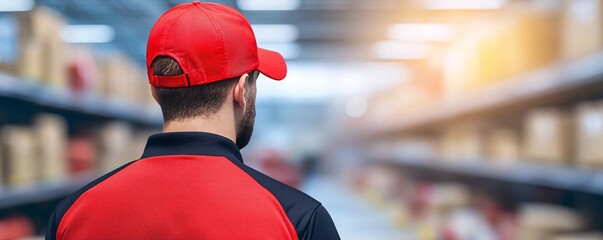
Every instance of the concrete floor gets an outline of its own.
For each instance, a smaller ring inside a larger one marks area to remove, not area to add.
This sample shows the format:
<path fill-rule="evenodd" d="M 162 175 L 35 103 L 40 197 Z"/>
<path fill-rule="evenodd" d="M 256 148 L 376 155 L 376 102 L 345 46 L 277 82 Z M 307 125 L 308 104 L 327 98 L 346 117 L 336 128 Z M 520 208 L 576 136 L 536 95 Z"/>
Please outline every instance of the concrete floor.
<path fill-rule="evenodd" d="M 342 239 L 347 240 L 397 240 L 414 239 L 410 235 L 395 227 L 387 218 L 384 212 L 374 207 L 344 186 L 333 180 L 325 177 L 310 177 L 305 183 L 302 190 L 322 203 L 331 215 Z"/>

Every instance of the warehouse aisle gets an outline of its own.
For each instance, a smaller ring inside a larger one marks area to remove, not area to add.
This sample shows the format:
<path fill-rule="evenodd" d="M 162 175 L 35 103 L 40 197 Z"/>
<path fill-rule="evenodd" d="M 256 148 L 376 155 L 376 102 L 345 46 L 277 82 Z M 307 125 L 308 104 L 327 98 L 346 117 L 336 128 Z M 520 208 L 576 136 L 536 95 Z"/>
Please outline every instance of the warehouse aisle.
<path fill-rule="evenodd" d="M 337 227 L 342 239 L 349 240 L 367 240 L 371 239 L 390 240 L 397 240 L 412 239 L 411 236 L 396 228 L 388 220 L 383 212 L 364 201 L 344 186 L 342 186 L 332 179 L 325 177 L 310 177 L 306 182 L 302 190 L 321 202 L 330 213 Z"/>

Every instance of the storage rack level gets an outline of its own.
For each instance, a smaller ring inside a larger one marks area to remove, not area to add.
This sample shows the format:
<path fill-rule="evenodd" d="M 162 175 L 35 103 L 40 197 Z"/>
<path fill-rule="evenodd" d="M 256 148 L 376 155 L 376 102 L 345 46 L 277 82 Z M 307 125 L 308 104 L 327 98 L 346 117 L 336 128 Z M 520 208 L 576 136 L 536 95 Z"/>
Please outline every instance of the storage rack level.
<path fill-rule="evenodd" d="M 81 93 L 47 86 L 38 81 L 22 78 L 0 72 L 0 126 L 9 125 L 32 125 L 31 121 L 37 114 L 48 113 L 61 116 L 67 121 L 69 134 L 87 133 L 104 124 L 114 121 L 128 123 L 135 129 L 142 130 L 156 130 L 161 128 L 163 121 L 159 109 L 155 109 L 139 104 L 112 99 L 92 92 Z M 44 181 L 39 181 L 29 184 L 0 186 L 0 219 L 16 216 L 26 216 L 32 221 L 36 234 L 43 234 L 47 222 L 53 209 L 59 201 L 101 175 L 97 172 L 87 172 L 68 175 L 59 179 Z"/>
<path fill-rule="evenodd" d="M 367 143 L 397 138 L 402 135 L 412 136 L 425 134 L 430 136 L 458 123 L 465 124 L 473 122 L 495 125 L 502 120 L 517 120 L 533 109 L 544 107 L 570 107 L 584 101 L 603 99 L 603 51 L 578 60 L 561 61 L 545 67 L 484 88 L 480 91 L 466 94 L 455 99 L 444 100 L 424 107 L 419 111 L 406 113 L 400 112 L 396 122 L 369 127 L 354 138 Z M 590 219 L 598 230 L 603 230 L 603 169 L 586 169 L 570 166 L 555 166 L 535 163 L 530 161 L 520 161 L 516 164 L 502 166 L 485 159 L 474 161 L 445 160 L 426 157 L 413 159 L 405 156 L 374 156 L 374 160 L 399 169 L 404 175 L 411 176 L 419 180 L 436 181 L 456 181 L 484 191 L 490 196 L 516 207 L 527 202 L 541 201 L 564 205 L 577 209 Z"/>
<path fill-rule="evenodd" d="M 91 181 L 98 177 L 98 174 L 90 173 L 81 173 L 61 179 L 53 181 L 21 186 L 13 186 L 0 188 L 0 209 L 2 209 L 48 201 L 62 198 L 67 196 Z"/>
<path fill-rule="evenodd" d="M 498 165 L 490 163 L 486 160 L 478 162 L 468 162 L 456 161 L 453 163 L 448 163 L 443 160 L 428 160 L 430 161 L 399 158 L 387 159 L 388 163 L 402 167 L 409 168 L 441 174 L 476 178 L 496 181 L 519 185 L 527 185 L 546 188 L 590 194 L 603 197 L 603 171 L 592 170 L 540 164 L 528 164 Z"/>
<path fill-rule="evenodd" d="M 573 61 L 561 61 L 546 67 L 485 88 L 478 92 L 468 93 L 456 99 L 444 100 L 424 107 L 419 111 L 403 113 L 399 120 L 389 124 L 382 124 L 367 128 L 362 135 L 371 139 L 403 133 L 411 133 L 428 131 L 459 120 L 476 119 L 487 120 L 495 120 L 501 117 L 515 116 L 535 107 L 560 105 L 599 98 L 603 97 L 603 51 L 579 60 Z"/>
<path fill-rule="evenodd" d="M 136 126 L 151 128 L 159 128 L 162 124 L 162 119 L 161 114 L 157 110 L 123 101 L 114 100 L 91 93 L 83 93 L 79 94 L 64 90 L 55 89 L 32 81 L 0 73 L 0 111 L 10 114 L 19 114 L 21 111 L 25 112 L 29 111 L 34 113 L 39 112 L 50 112 L 62 115 L 66 117 L 68 121 L 73 117 L 84 119 L 84 121 L 121 121 L 128 122 Z"/>
<path fill-rule="evenodd" d="M 424 108 L 421 112 L 406 115 L 394 125 L 381 125 L 371 129 L 364 135 L 366 140 L 385 138 L 402 134 L 410 134 L 439 129 L 449 123 L 453 123 L 459 119 L 481 119 L 491 120 L 500 116 L 510 115 L 517 116 L 516 113 L 542 106 L 554 106 L 558 104 L 575 104 L 579 102 L 603 97 L 603 51 L 576 61 L 559 62 L 550 66 L 521 76 L 493 86 L 475 94 L 468 94 L 456 100 L 446 101 Z M 467 162 L 459 161 L 439 161 L 435 159 L 423 159 L 418 160 L 392 156 L 387 159 L 379 159 L 399 166 L 458 176 L 466 176 L 492 180 L 497 180 L 510 183 L 543 187 L 591 194 L 603 197 L 603 171 L 594 171 L 563 166 L 547 166 L 535 164 L 520 164 L 504 167 L 492 165 L 488 160 Z"/>

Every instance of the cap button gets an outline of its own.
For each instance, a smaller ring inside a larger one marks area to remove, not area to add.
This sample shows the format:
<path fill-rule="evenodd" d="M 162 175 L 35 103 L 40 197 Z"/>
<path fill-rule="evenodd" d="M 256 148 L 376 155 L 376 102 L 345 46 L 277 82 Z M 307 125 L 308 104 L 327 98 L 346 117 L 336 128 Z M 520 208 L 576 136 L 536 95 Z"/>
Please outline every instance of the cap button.
<path fill-rule="evenodd" d="M 200 4 L 200 1 L 199 0 L 195 0 L 191 3 L 196 4 Z"/>

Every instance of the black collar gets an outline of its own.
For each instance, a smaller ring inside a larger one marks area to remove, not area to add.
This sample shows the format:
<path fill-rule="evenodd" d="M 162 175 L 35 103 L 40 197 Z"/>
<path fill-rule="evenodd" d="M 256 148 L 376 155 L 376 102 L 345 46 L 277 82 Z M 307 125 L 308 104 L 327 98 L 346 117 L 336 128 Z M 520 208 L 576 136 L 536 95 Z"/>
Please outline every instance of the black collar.
<path fill-rule="evenodd" d="M 155 134 L 149 137 L 144 151 L 141 158 L 145 158 L 170 155 L 194 155 L 217 156 L 224 156 L 228 158 L 232 161 L 237 160 L 243 163 L 243 159 L 239 150 L 235 143 L 231 140 L 225 137 L 211 133 L 199 132 L 172 132 L 168 133 L 163 133 Z"/>

